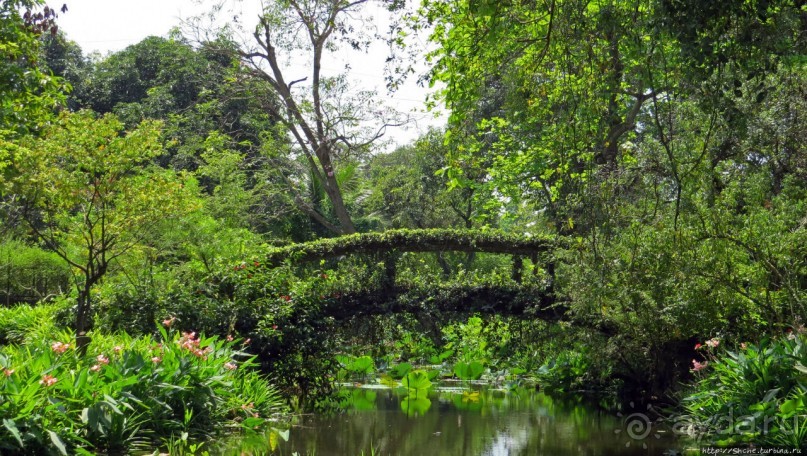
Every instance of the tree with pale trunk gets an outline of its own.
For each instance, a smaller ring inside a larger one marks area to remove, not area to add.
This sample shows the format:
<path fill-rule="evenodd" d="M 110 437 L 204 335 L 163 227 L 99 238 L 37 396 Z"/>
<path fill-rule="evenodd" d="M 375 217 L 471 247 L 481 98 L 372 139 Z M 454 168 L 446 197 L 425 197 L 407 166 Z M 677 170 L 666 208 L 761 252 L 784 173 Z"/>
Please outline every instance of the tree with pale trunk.
<path fill-rule="evenodd" d="M 278 170 L 290 196 L 299 210 L 334 234 L 353 234 L 356 229 L 340 184 L 340 166 L 353 165 L 377 146 L 389 127 L 403 125 L 403 121 L 395 111 L 381 106 L 376 92 L 369 90 L 353 90 L 345 73 L 325 76 L 322 63 L 328 53 L 347 47 L 358 53 L 367 49 L 375 37 L 365 11 L 370 0 L 276 0 L 263 3 L 257 26 L 249 39 L 238 52 L 242 63 L 249 71 L 250 76 L 265 81 L 269 93 L 263 94 L 265 108 L 288 132 L 290 147 L 273 143 L 267 147 L 269 157 Z M 325 193 L 328 205 L 323 205 L 316 193 Z"/>

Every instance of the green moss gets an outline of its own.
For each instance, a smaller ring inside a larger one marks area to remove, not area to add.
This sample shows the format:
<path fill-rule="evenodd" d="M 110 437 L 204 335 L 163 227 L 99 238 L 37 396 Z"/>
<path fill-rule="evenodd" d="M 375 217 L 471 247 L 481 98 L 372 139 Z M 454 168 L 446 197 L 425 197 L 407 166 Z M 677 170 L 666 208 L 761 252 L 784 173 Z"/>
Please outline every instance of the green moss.
<path fill-rule="evenodd" d="M 325 239 L 278 248 L 271 248 L 267 253 L 267 265 L 276 266 L 287 260 L 294 262 L 309 261 L 356 253 L 370 254 L 374 253 L 405 252 L 471 251 L 523 255 L 535 255 L 550 251 L 557 242 L 555 237 L 529 237 L 492 230 L 480 231 L 476 230 L 430 229 L 412 230 L 405 229 L 380 232 L 355 234 L 334 238 Z"/>

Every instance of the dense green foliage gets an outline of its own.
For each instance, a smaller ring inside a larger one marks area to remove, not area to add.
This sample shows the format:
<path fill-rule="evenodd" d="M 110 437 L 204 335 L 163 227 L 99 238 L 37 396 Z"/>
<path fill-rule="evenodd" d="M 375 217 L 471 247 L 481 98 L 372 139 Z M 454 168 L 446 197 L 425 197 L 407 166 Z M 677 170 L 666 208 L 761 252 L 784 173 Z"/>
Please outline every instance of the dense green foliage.
<path fill-rule="evenodd" d="M 758 344 L 742 343 L 730 351 L 708 346 L 718 341 L 714 338 L 701 348 L 704 352 L 705 361 L 692 360 L 699 377 L 691 393 L 683 399 L 686 414 L 679 424 L 692 426 L 690 430 L 722 445 L 733 445 L 751 442 L 761 445 L 792 447 L 803 447 L 807 438 L 807 423 L 803 420 L 807 412 L 807 366 L 807 352 L 804 327 L 800 327 L 786 336 L 773 339 L 764 339 Z"/>
<path fill-rule="evenodd" d="M 263 417 L 276 407 L 275 390 L 246 369 L 224 367 L 244 348 L 292 405 L 304 410 L 338 406 L 334 380 L 376 381 L 403 388 L 412 417 L 431 406 L 421 392 L 439 375 L 494 383 L 536 381 L 547 391 L 643 402 L 684 400 L 694 430 L 719 443 L 804 446 L 807 431 L 789 425 L 804 417 L 804 336 L 781 337 L 786 328 L 800 328 L 807 313 L 807 21 L 807 5 L 793 1 L 539 0 L 423 0 L 406 14 L 407 2 L 393 2 L 392 44 L 410 50 L 425 31 L 432 45 L 426 75 L 451 113 L 446 125 L 388 153 L 377 146 L 384 129 L 400 119 L 377 106 L 374 92 L 352 89 L 348 75 L 323 73 L 323 55 L 341 48 L 366 49 L 376 37 L 361 27 L 366 1 L 268 1 L 252 42 L 236 42 L 238 24 L 201 34 L 198 42 L 173 29 L 166 38 L 153 37 L 105 57 L 84 58 L 81 49 L 58 31 L 53 9 L 24 13 L 39 2 L 7 1 L 0 8 L 0 278 L 3 303 L 49 298 L 52 306 L 0 308 L 1 367 L 16 372 L 0 378 L 2 420 L 0 442 L 5 448 L 119 450 L 202 437 L 242 414 L 247 428 L 259 423 L 238 410 L 250 396 Z M 723 434 L 713 420 L 729 413 L 773 420 L 774 428 L 742 427 Z M 179 332 L 200 331 L 216 356 L 191 357 L 171 340 L 196 341 Z M 290 80 L 281 54 L 308 55 L 308 79 Z M 165 355 L 154 354 L 154 322 L 165 318 L 176 333 L 161 334 Z M 77 349 L 54 355 L 53 342 L 67 343 L 75 336 Z M 110 360 L 101 372 L 89 372 L 100 355 Z M 234 374 L 245 390 L 224 388 Z M 108 392 L 103 400 L 88 393 L 90 386 Z M 230 337 L 251 341 L 246 347 L 223 341 Z M 694 344 L 708 340 L 714 347 L 696 349 Z M 113 359 L 111 348 L 126 347 Z"/>
<path fill-rule="evenodd" d="M 159 127 L 156 123 L 144 123 L 124 136 L 119 135 L 123 126 L 114 116 L 108 115 L 98 119 L 91 113 L 84 111 L 79 113 L 62 115 L 59 122 L 45 131 L 42 138 L 25 140 L 17 144 L 4 141 L 0 146 L 10 156 L 11 186 L 24 219 L 37 240 L 62 259 L 82 277 L 74 283 L 78 294 L 76 332 L 81 333 L 90 326 L 92 286 L 104 277 L 112 261 L 142 244 L 153 235 L 157 222 L 181 215 L 189 204 L 180 179 L 171 171 L 149 165 L 150 160 L 162 152 Z"/>
<path fill-rule="evenodd" d="M 446 83 L 440 94 L 451 110 L 447 140 L 450 145 L 448 184 L 473 190 L 477 205 L 496 206 L 503 218 L 497 223 L 527 231 L 545 227 L 570 239 L 570 248 L 556 250 L 556 293 L 570 303 L 570 312 L 614 328 L 606 342 L 592 346 L 591 358 L 610 360 L 601 372 L 621 381 L 628 390 L 658 397 L 686 378 L 693 341 L 719 334 L 749 341 L 796 323 L 805 313 L 805 165 L 804 108 L 804 7 L 790 2 L 731 2 L 731 6 L 710 8 L 697 2 L 578 2 L 574 1 L 516 2 L 424 1 L 414 24 L 431 26 L 431 40 L 438 45 L 432 53 L 432 79 Z"/>
<path fill-rule="evenodd" d="M 21 301 L 27 301 L 34 302 L 61 294 L 69 289 L 70 283 L 69 270 L 58 255 L 30 246 L 19 240 L 10 239 L 0 244 L 0 300 L 6 305 Z"/>
<path fill-rule="evenodd" d="M 224 430 L 225 423 L 237 423 L 247 431 L 264 427 L 284 409 L 279 396 L 254 369 L 254 359 L 239 350 L 243 343 L 162 329 L 159 337 L 131 337 L 124 334 L 106 335 L 97 334 L 84 354 L 77 353 L 73 345 L 73 334 L 68 331 L 50 332 L 21 346 L 9 345 L 0 350 L 0 366 L 3 370 L 3 381 L 0 385 L 0 408 L 4 425 L 0 430 L 0 448 L 20 454 L 90 454 L 138 450 L 165 445 L 174 440 L 211 436 Z M 47 318 L 39 318 L 36 324 L 47 323 Z"/>
<path fill-rule="evenodd" d="M 39 66 L 38 59 L 41 45 L 39 38 L 42 34 L 52 34 L 58 29 L 55 23 L 56 11 L 47 7 L 39 8 L 43 2 L 38 0 L 4 0 L 0 5 L 0 86 L 0 135 L 13 137 L 37 130 L 41 125 L 64 100 L 64 87 L 60 80 L 51 76 Z M 0 152 L 0 161 L 4 158 Z"/>
<path fill-rule="evenodd" d="M 485 231 L 437 229 L 428 230 L 390 230 L 379 233 L 366 233 L 343 236 L 333 239 L 324 239 L 270 250 L 266 261 L 271 265 L 277 265 L 282 260 L 289 259 L 293 262 L 324 259 L 347 254 L 387 254 L 397 250 L 402 252 L 447 251 L 455 250 L 473 252 L 482 252 L 505 253 L 535 257 L 539 254 L 547 253 L 556 242 L 549 236 L 530 238 L 494 231 Z"/>
<path fill-rule="evenodd" d="M 51 304 L 34 306 L 22 304 L 0 309 L 0 344 L 5 345 L 24 345 L 46 339 L 52 335 L 63 330 L 65 326 L 61 320 L 61 317 L 69 307 L 70 302 L 63 299 Z"/>

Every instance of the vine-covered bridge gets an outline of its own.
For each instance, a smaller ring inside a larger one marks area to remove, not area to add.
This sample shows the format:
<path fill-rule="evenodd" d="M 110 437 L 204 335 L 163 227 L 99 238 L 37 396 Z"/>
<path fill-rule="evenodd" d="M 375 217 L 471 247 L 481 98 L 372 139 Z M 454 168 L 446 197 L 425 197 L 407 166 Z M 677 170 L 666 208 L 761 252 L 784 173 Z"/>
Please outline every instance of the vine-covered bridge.
<path fill-rule="evenodd" d="M 495 231 L 428 229 L 424 230 L 393 230 L 382 232 L 357 234 L 273 248 L 269 251 L 265 260 L 268 267 L 305 265 L 317 261 L 329 261 L 336 267 L 343 261 L 358 256 L 369 259 L 370 269 L 375 268 L 379 279 L 358 288 L 339 293 L 325 305 L 324 313 L 337 319 L 351 318 L 356 316 L 402 312 L 474 312 L 513 315 L 556 321 L 564 318 L 566 307 L 556 300 L 552 290 L 555 277 L 553 253 L 560 241 L 553 237 L 523 236 Z M 447 252 L 464 252 L 471 257 L 479 252 L 506 255 L 512 259 L 506 277 L 499 277 L 494 280 L 452 280 L 441 255 Z M 444 271 L 443 279 L 426 284 L 398 279 L 402 255 L 407 252 L 432 252 L 437 254 Z"/>

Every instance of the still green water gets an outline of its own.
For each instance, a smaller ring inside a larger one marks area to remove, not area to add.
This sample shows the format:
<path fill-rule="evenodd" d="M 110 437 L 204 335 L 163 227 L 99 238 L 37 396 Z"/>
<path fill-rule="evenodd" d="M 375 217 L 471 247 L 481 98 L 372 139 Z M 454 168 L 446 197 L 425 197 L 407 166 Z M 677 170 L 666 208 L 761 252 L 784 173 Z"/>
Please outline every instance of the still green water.
<path fill-rule="evenodd" d="M 472 393 L 467 386 L 463 388 L 433 388 L 414 397 L 402 389 L 348 388 L 343 391 L 344 413 L 329 415 L 312 415 L 299 417 L 293 427 L 281 437 L 276 433 L 240 442 L 235 454 L 328 455 L 477 455 L 496 456 L 503 455 L 591 456 L 674 455 L 679 446 L 672 434 L 660 426 L 647 426 L 655 417 L 643 418 L 642 411 L 627 411 L 624 416 L 609 414 L 584 405 L 558 401 L 531 389 L 523 388 L 507 391 L 478 387 Z"/>

